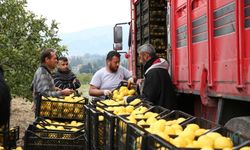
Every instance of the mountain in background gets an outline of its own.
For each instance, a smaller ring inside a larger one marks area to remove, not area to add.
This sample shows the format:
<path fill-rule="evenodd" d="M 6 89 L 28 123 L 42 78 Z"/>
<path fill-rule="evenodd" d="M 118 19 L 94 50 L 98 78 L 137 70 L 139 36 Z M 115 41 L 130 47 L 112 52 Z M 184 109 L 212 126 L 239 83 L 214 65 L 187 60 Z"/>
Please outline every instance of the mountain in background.
<path fill-rule="evenodd" d="M 69 50 L 68 52 L 69 56 L 81 56 L 88 53 L 89 54 L 98 54 L 103 55 L 107 54 L 107 52 L 113 49 L 113 26 L 104 26 L 102 27 L 91 28 L 77 32 L 62 34 L 58 36 L 62 39 L 62 44 L 67 46 Z M 124 26 L 123 27 L 123 50 L 127 50 L 128 41 L 129 27 L 130 26 L 126 25 Z"/>

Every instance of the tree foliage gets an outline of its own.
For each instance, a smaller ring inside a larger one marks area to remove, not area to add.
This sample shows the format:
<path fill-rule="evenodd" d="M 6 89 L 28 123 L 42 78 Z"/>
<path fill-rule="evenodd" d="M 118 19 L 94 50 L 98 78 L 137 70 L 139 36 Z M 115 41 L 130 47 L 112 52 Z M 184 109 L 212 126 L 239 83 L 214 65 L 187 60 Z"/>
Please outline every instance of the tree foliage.
<path fill-rule="evenodd" d="M 58 24 L 53 20 L 50 25 L 46 25 L 46 18 L 36 15 L 32 12 L 28 11 L 26 6 L 27 2 L 24 0 L 0 0 L 0 65 L 4 66 L 5 72 L 5 77 L 9 86 L 10 86 L 12 95 L 17 96 L 25 97 L 30 99 L 33 93 L 30 91 L 30 87 L 33 77 L 35 71 L 39 65 L 39 56 L 42 49 L 46 47 L 55 48 L 59 54 L 64 51 L 66 51 L 66 47 L 59 45 L 60 40 L 57 35 L 58 33 Z"/>

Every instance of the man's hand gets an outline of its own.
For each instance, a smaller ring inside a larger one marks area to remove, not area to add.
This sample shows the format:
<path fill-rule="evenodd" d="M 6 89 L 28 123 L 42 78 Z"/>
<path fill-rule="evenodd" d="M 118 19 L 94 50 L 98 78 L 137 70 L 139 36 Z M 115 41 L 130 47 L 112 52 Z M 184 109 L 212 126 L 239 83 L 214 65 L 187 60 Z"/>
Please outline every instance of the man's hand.
<path fill-rule="evenodd" d="M 66 88 L 67 89 L 63 89 L 61 92 L 62 92 L 62 95 L 67 96 L 73 93 L 74 91 L 74 90 Z"/>
<path fill-rule="evenodd" d="M 108 96 L 112 94 L 110 90 L 103 90 L 103 94 L 106 96 Z"/>
<path fill-rule="evenodd" d="M 130 83 L 134 83 L 134 78 L 132 77 L 128 79 L 129 84 Z"/>
<path fill-rule="evenodd" d="M 143 83 L 142 82 L 145 80 L 143 79 L 138 79 L 136 83 L 137 84 L 139 85 Z"/>

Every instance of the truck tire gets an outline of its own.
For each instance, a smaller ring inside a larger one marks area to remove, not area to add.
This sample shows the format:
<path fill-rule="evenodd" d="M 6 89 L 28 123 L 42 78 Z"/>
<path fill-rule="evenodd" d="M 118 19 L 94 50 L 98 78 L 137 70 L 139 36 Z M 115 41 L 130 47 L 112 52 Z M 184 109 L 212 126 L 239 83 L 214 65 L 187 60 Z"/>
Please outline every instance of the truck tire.
<path fill-rule="evenodd" d="M 248 139 L 250 139 L 250 116 L 246 116 L 242 117 L 236 117 L 229 120 L 225 125 L 225 127 L 229 129 L 230 130 L 231 130 L 240 134 Z"/>

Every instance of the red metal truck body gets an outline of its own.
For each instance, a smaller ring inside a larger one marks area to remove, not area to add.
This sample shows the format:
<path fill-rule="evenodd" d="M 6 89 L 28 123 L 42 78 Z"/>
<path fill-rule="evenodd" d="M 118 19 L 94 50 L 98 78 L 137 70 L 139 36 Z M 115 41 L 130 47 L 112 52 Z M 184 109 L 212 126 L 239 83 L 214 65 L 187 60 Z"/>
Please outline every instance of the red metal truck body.
<path fill-rule="evenodd" d="M 218 99 L 229 99 L 250 102 L 250 0 L 172 0 L 167 3 L 165 0 L 166 9 L 169 5 L 170 11 L 171 53 L 167 54 L 171 56 L 172 80 L 179 93 L 186 93 L 195 95 L 200 97 L 200 104 L 203 106 L 212 106 L 214 111 L 217 112 L 218 108 Z M 138 10 L 136 10 L 137 6 L 149 0 L 132 0 L 131 3 L 132 46 L 129 51 L 131 56 L 129 60 L 130 68 L 135 74 L 139 71 L 138 66 L 136 49 L 138 48 L 137 37 L 137 15 Z M 210 103 L 209 99 L 214 99 L 216 101 L 215 105 Z M 163 2 L 163 0 L 159 0 L 159 4 Z"/>

